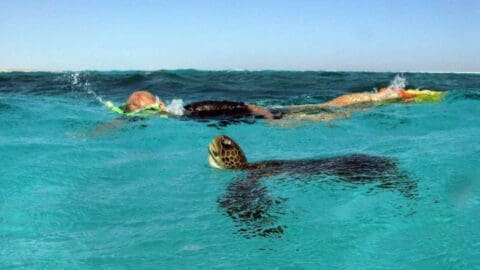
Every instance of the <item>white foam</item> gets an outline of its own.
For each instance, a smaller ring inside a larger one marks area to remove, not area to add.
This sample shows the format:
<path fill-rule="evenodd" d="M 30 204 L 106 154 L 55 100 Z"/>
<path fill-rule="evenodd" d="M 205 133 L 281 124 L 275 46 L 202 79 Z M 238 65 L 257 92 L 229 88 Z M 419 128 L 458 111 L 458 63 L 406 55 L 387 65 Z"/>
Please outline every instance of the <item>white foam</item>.
<path fill-rule="evenodd" d="M 76 72 L 74 73 L 72 73 L 71 76 L 71 81 L 72 85 L 77 86 L 79 85 L 79 79 L 80 73 Z"/>
<path fill-rule="evenodd" d="M 390 89 L 395 90 L 403 89 L 405 88 L 407 84 L 407 80 L 404 76 L 400 75 L 397 74 L 394 78 L 390 83 L 390 85 L 386 88 Z"/>
<path fill-rule="evenodd" d="M 169 102 L 168 102 L 166 106 L 169 113 L 176 115 L 183 115 L 184 113 L 183 99 L 174 99 Z"/>

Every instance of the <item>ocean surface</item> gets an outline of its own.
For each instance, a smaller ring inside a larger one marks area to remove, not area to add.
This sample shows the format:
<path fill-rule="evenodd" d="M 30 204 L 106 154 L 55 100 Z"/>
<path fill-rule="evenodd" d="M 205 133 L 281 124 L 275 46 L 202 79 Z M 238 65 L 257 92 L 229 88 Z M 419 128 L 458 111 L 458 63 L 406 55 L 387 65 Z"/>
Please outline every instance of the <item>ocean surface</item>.
<path fill-rule="evenodd" d="M 480 74 L 450 74 L 402 73 L 408 87 L 449 91 L 444 101 L 437 103 L 409 104 L 392 104 L 354 112 L 350 118 L 327 122 L 302 122 L 285 126 L 269 124 L 262 120 L 240 122 L 229 125 L 155 117 L 125 121 L 104 107 L 103 102 L 110 101 L 121 104 L 133 90 L 148 89 L 173 106 L 206 99 L 244 101 L 266 106 L 279 106 L 322 102 L 345 93 L 371 91 L 389 85 L 398 73 L 340 72 L 214 71 L 179 70 L 147 72 L 0 72 L 0 269 L 386 269 L 480 269 Z M 213 169 L 207 163 L 207 146 L 212 139 L 222 133 L 232 137 L 241 145 L 250 161 L 330 157 L 358 153 L 383 156 L 396 160 L 401 171 L 417 184 L 418 196 L 410 198 L 392 190 L 325 180 L 321 177 L 303 179 L 283 177 L 262 180 L 270 196 L 283 199 L 275 222 L 285 227 L 282 234 L 247 237 L 242 233 L 240 221 L 232 219 L 218 203 L 231 182 L 245 176 L 242 172 Z"/>

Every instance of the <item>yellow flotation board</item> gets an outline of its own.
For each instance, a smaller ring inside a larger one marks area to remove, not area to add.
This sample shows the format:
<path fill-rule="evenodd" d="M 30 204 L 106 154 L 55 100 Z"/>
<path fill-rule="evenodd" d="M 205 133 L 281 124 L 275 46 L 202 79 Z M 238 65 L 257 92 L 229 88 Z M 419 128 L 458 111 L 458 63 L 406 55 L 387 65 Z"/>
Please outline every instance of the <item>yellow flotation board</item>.
<path fill-rule="evenodd" d="M 127 116 L 152 116 L 154 115 L 159 116 L 163 118 L 168 118 L 168 113 L 164 112 L 159 106 L 158 104 L 153 105 L 145 107 L 145 108 L 131 112 L 125 112 L 123 108 L 125 106 L 118 106 L 114 105 L 112 101 L 107 101 L 104 105 L 113 112 L 119 114 Z"/>
<path fill-rule="evenodd" d="M 442 91 L 426 90 L 410 89 L 406 89 L 408 90 L 405 90 L 406 95 L 401 95 L 408 101 L 417 102 L 421 103 L 422 102 L 437 102 L 442 101 L 447 92 Z"/>

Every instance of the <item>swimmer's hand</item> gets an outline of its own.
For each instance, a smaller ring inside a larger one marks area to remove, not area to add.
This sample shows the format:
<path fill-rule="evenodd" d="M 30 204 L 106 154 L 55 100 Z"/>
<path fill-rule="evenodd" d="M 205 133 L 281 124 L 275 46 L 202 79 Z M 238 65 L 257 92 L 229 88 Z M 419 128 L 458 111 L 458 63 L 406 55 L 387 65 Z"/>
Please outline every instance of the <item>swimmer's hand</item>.
<path fill-rule="evenodd" d="M 156 95 L 155 99 L 156 104 L 158 104 L 159 108 L 164 112 L 168 113 L 168 111 L 167 107 L 163 101 L 157 96 Z"/>

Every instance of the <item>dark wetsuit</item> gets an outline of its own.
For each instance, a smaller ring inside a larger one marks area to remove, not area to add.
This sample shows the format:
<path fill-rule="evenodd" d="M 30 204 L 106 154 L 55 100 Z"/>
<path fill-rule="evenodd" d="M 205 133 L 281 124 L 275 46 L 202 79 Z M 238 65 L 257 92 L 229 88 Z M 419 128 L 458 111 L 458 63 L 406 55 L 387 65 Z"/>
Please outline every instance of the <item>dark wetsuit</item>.
<path fill-rule="evenodd" d="M 230 118 L 247 117 L 252 115 L 248 109 L 247 104 L 242 102 L 220 101 L 201 101 L 188 104 L 189 105 L 184 106 L 184 115 L 188 117 L 197 118 Z"/>
<path fill-rule="evenodd" d="M 243 102 L 221 101 L 213 101 L 203 101 L 191 103 L 185 106 L 184 107 L 184 116 L 191 118 L 200 119 L 230 119 L 247 117 L 254 116 L 250 111 L 247 104 Z M 275 115 L 275 119 L 281 118 L 282 114 Z"/>

